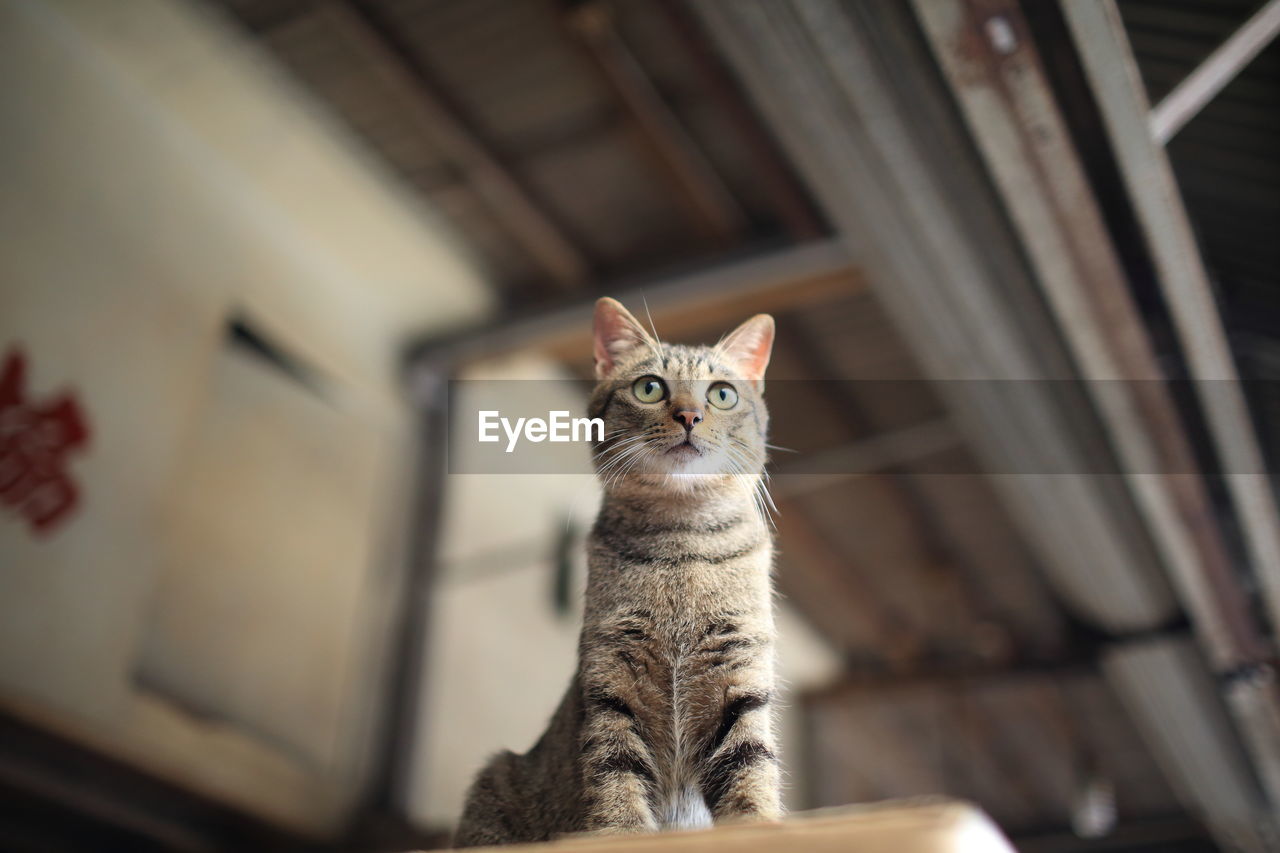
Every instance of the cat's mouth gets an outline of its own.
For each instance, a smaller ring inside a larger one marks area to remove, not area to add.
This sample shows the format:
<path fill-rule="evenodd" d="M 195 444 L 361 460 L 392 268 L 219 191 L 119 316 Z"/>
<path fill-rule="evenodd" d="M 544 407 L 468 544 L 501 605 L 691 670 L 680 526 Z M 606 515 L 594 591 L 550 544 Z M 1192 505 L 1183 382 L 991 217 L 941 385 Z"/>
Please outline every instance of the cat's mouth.
<path fill-rule="evenodd" d="M 703 451 L 694 444 L 691 436 L 687 436 L 683 441 L 670 448 L 665 452 L 669 455 L 702 455 Z"/>

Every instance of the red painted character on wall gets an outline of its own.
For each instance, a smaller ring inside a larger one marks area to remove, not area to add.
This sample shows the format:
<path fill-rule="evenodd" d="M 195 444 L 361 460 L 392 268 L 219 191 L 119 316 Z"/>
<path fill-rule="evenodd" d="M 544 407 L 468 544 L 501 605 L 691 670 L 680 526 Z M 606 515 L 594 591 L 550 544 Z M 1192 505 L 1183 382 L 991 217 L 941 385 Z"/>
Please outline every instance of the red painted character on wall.
<path fill-rule="evenodd" d="M 42 403 L 25 400 L 26 359 L 20 351 L 10 350 L 0 368 L 0 505 L 24 518 L 36 533 L 49 533 L 70 515 L 80 501 L 79 489 L 66 469 L 68 457 L 88 443 L 89 435 L 88 424 L 77 401 L 68 393 Z"/>

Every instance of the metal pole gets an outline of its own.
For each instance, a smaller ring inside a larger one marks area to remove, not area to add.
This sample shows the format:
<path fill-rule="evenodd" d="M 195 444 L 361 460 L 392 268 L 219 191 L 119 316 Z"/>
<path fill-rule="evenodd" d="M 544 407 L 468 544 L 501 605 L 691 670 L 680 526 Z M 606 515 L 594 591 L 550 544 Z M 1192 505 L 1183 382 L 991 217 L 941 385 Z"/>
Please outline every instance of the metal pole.
<path fill-rule="evenodd" d="M 1280 0 L 1271 0 L 1247 21 L 1152 109 L 1149 116 L 1150 133 L 1156 144 L 1163 146 L 1248 65 L 1280 32 Z"/>

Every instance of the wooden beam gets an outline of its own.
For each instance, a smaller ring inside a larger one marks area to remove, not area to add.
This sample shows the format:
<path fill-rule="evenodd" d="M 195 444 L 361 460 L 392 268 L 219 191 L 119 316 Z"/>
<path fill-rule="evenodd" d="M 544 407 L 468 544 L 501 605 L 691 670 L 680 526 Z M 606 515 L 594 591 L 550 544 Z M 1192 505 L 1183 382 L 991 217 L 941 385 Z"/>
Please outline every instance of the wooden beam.
<path fill-rule="evenodd" d="M 754 171 L 753 179 L 759 182 L 770 199 L 781 222 L 795 240 L 806 241 L 820 237 L 825 229 L 813 206 L 766 130 L 749 105 L 696 19 L 689 11 L 684 0 L 657 0 L 656 7 L 680 43 L 702 85 L 727 117 L 751 159 Z"/>
<path fill-rule="evenodd" d="M 702 151 L 666 105 L 643 68 L 616 32 L 610 7 L 595 0 L 577 6 L 567 13 L 567 25 L 625 110 L 641 148 L 680 201 L 694 225 L 708 241 L 721 245 L 732 245 L 745 230 L 747 223 L 745 214 Z"/>
<path fill-rule="evenodd" d="M 1015 815 L 1060 813 L 1064 808 L 1052 779 L 1064 764 L 1075 763 L 1074 742 L 1049 738 L 1038 743 L 1037 761 L 1030 761 L 1027 751 L 1010 744 L 998 712 L 994 721 L 985 706 L 984 699 L 997 709 L 1010 703 L 1033 704 L 1043 693 L 1043 689 L 1066 680 L 1096 675 L 1089 664 L 1068 661 L 1002 669 L 929 668 L 899 673 L 847 673 L 839 681 L 802 695 L 801 704 L 812 712 L 825 709 L 854 716 L 858 710 L 877 706 L 893 712 L 869 719 L 910 718 L 909 707 L 930 707 L 930 725 L 938 727 L 936 749 L 916 750 L 918 760 L 931 761 L 952 795 L 974 797 L 986 793 L 980 779 L 989 775 L 1001 780 L 1002 800 L 988 805 L 1000 807 L 999 817 L 1016 820 Z M 900 754 L 873 753 L 862 756 L 849 756 L 846 760 L 880 763 L 903 760 Z M 1029 721 L 1053 731 L 1055 724 L 1040 717 Z M 919 793 L 918 789 L 892 791 L 897 797 Z M 1053 705 L 1054 717 L 1063 715 L 1063 709 Z"/>
<path fill-rule="evenodd" d="M 1150 111 L 1149 122 L 1151 138 L 1158 146 L 1163 146 L 1248 65 L 1280 32 L 1280 0 L 1270 0 L 1214 51 Z"/>
<path fill-rule="evenodd" d="M 421 61 L 401 33 L 387 23 L 367 0 L 339 0 L 319 6 L 319 13 L 328 16 L 366 60 L 371 71 L 379 75 L 390 89 L 400 94 L 405 106 L 404 117 L 416 126 L 423 137 L 438 148 L 464 174 L 471 189 L 480 197 L 492 215 L 560 288 L 570 290 L 583 286 L 590 274 L 590 264 L 545 202 L 507 165 L 493 143 L 489 141 L 439 79 Z"/>
<path fill-rule="evenodd" d="M 608 292 L 644 318 L 646 306 L 665 337 L 678 339 L 682 333 L 718 322 L 730 328 L 755 312 L 780 312 L 858 292 L 866 285 L 841 243 L 826 240 L 762 253 L 702 269 L 642 283 L 622 284 Z M 411 377 L 419 373 L 431 377 L 440 361 L 457 365 L 523 350 L 542 352 L 570 363 L 589 361 L 591 349 L 590 339 L 595 297 L 580 299 L 531 314 L 508 317 L 482 327 L 462 330 L 450 336 L 421 342 L 412 347 L 407 357 Z"/>

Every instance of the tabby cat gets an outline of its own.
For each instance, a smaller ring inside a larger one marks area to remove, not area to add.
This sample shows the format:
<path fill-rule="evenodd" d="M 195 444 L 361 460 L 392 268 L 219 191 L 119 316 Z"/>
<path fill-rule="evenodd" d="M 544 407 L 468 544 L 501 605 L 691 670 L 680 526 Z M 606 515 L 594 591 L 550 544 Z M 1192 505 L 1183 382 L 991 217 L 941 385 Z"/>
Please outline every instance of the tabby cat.
<path fill-rule="evenodd" d="M 593 449 L 605 497 L 589 540 L 589 572 L 577 671 L 541 740 L 522 756 L 505 750 L 493 758 L 471 786 L 455 842 L 458 847 L 546 840 L 575 831 L 608 834 L 697 826 L 730 819 L 776 819 L 781 815 L 780 778 L 770 706 L 775 690 L 771 568 L 773 549 L 762 484 L 767 421 L 762 385 L 775 331 L 771 316 L 755 315 L 712 348 L 660 344 L 618 301 L 604 298 L 596 304 L 594 328 L 595 388 L 588 413 L 605 421 L 604 440 Z"/>

